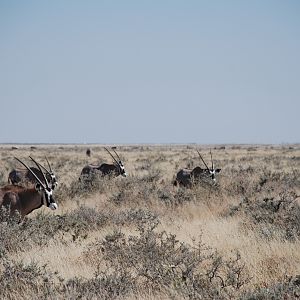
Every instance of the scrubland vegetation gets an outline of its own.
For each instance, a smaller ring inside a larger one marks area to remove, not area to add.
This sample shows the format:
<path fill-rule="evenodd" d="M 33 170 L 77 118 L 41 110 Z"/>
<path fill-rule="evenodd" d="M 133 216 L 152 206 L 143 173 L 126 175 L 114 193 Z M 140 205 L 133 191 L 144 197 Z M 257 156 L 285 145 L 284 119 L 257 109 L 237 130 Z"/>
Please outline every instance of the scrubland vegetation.
<path fill-rule="evenodd" d="M 120 146 L 118 150 L 128 174 L 128 178 L 96 178 L 89 184 L 78 181 L 81 170 L 86 163 L 99 163 L 111 160 L 101 146 L 91 145 L 91 157 L 86 157 L 86 146 L 38 146 L 34 149 L 24 145 L 14 149 L 4 144 L 0 149 L 0 181 L 2 186 L 6 184 L 9 171 L 19 166 L 14 155 L 24 160 L 30 155 L 42 163 L 47 155 L 58 178 L 59 186 L 53 193 L 59 206 L 55 213 L 44 207 L 35 211 L 22 221 L 17 215 L 12 218 L 3 207 L 0 213 L 0 299 L 293 299 L 300 296 L 300 145 L 276 146 L 248 146 L 226 145 L 212 148 L 215 165 L 222 169 L 215 186 L 206 183 L 189 189 L 174 187 L 172 182 L 176 173 L 180 168 L 201 165 L 196 149 L 200 150 L 206 161 L 210 164 L 209 147 L 191 145 L 171 146 Z"/>

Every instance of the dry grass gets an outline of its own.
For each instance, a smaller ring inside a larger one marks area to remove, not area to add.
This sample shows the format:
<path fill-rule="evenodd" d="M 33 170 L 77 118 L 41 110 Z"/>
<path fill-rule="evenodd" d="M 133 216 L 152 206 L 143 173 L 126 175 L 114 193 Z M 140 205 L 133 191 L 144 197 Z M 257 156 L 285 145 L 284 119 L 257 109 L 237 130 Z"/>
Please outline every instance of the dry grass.
<path fill-rule="evenodd" d="M 264 287 L 272 287 L 290 276 L 294 277 L 300 273 L 300 231 L 297 227 L 299 206 L 300 184 L 299 185 L 300 145 L 278 146 L 246 145 L 233 145 L 219 146 L 212 150 L 216 166 L 222 168 L 218 187 L 196 187 L 190 190 L 172 187 L 172 180 L 179 169 L 187 166 L 192 167 L 200 164 L 195 145 L 165 146 L 119 146 L 118 151 L 124 162 L 128 177 L 98 182 L 92 190 L 77 190 L 76 187 L 81 170 L 86 163 L 98 163 L 111 160 L 101 145 L 91 145 L 37 146 L 35 150 L 23 145 L 13 151 L 10 145 L 3 145 L 0 149 L 0 181 L 3 186 L 6 182 L 9 171 L 18 165 L 13 156 L 23 159 L 31 155 L 38 161 L 43 161 L 46 155 L 57 175 L 60 185 L 54 194 L 58 200 L 59 208 L 54 214 L 66 219 L 56 233 L 44 243 L 38 244 L 35 239 L 24 242 L 16 240 L 15 250 L 5 251 L 4 256 L 12 263 L 22 263 L 26 266 L 34 263 L 39 267 L 45 266 L 47 272 L 57 274 L 66 281 L 76 278 L 93 280 L 98 272 L 106 272 L 105 253 L 93 246 L 113 232 L 119 231 L 127 237 L 139 235 L 139 227 L 158 221 L 153 230 L 175 235 L 179 242 L 191 245 L 194 240 L 200 241 L 223 258 L 229 260 L 238 250 L 241 263 L 245 266 L 243 270 L 251 280 L 247 282 L 237 291 L 218 295 L 221 298 L 246 297 L 244 293 L 259 295 Z M 190 298 L 187 293 L 170 286 L 161 288 L 155 293 L 153 287 L 149 283 L 142 289 L 136 288 L 123 294 L 107 294 L 107 297 L 156 299 L 171 298 Z M 89 220 L 94 220 L 97 216 L 90 217 L 91 211 L 86 211 L 84 216 L 80 218 L 80 211 L 90 207 L 104 218 L 103 224 L 82 224 Z M 42 211 L 46 217 L 55 215 L 44 207 L 28 215 L 29 221 L 39 220 Z M 209 162 L 209 146 L 197 147 Z M 64 291 L 66 298 L 78 295 L 75 290 Z M 23 291 L 10 297 L 17 300 L 27 294 Z M 277 211 L 272 204 L 282 200 L 282 204 Z M 93 151 L 89 159 L 85 153 L 87 146 Z M 10 228 L 22 235 L 22 229 L 12 227 Z M 75 213 L 74 224 L 70 223 L 71 213 Z M 128 274 L 117 274 L 125 280 Z M 16 243 L 24 243 L 24 249 Z M 139 279 L 136 284 L 143 286 Z M 37 225 L 33 221 L 31 229 Z M 91 295 L 84 294 L 88 299 Z M 114 270 L 111 265 L 108 270 Z"/>

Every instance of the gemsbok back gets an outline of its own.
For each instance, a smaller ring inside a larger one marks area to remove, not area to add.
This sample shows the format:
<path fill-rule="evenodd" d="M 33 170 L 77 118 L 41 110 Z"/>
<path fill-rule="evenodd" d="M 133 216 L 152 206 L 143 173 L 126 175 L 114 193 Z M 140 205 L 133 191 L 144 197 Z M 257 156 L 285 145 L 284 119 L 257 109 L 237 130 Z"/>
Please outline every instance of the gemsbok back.
<path fill-rule="evenodd" d="M 114 161 L 114 162 L 115 163 L 111 164 L 104 163 L 100 165 L 90 165 L 92 164 L 87 165 L 82 169 L 81 174 L 81 178 L 87 178 L 93 175 L 99 174 L 101 176 L 116 177 L 120 175 L 124 177 L 128 176 L 127 175 L 122 160 L 114 149 L 113 150 L 117 158 L 117 160 L 108 149 L 104 147 L 104 148 L 110 155 Z"/>
<path fill-rule="evenodd" d="M 19 169 L 21 168 L 14 169 L 9 173 L 8 178 L 8 183 L 14 185 L 22 183 L 29 183 L 34 184 L 36 183 L 36 179 L 32 173 L 31 171 L 40 179 L 38 180 L 43 180 L 43 172 L 38 168 L 34 167 L 30 167 L 31 172 L 27 169 Z M 49 170 L 39 163 L 35 162 L 46 172 L 46 177 L 48 181 L 51 185 L 53 190 L 58 184 L 58 183 L 55 175 L 47 158 L 46 156 L 47 165 L 48 163 Z"/>
<path fill-rule="evenodd" d="M 55 210 L 58 207 L 53 197 L 53 188 L 48 182 L 45 175 L 42 171 L 39 165 L 36 161 L 31 158 L 35 163 L 43 176 L 43 180 L 40 179 L 35 172 L 19 159 L 15 158 L 28 170 L 36 180 L 36 184 L 33 188 L 14 185 L 8 185 L 0 188 L 0 207 L 3 206 L 7 207 L 10 211 L 11 215 L 18 211 L 22 218 L 30 213 L 34 210 L 39 208 L 43 205 L 48 206 L 51 210 Z"/>
<path fill-rule="evenodd" d="M 210 150 L 211 162 L 212 163 L 211 168 L 208 167 L 198 150 L 197 151 L 198 153 L 200 158 L 204 164 L 206 168 L 204 169 L 198 166 L 193 169 L 182 169 L 177 173 L 175 181 L 172 183 L 176 186 L 178 185 L 186 187 L 190 187 L 194 184 L 196 184 L 202 181 L 202 182 L 206 182 L 215 183 L 216 181 L 216 174 L 220 172 L 222 170 L 219 168 L 215 169 L 211 151 Z"/>

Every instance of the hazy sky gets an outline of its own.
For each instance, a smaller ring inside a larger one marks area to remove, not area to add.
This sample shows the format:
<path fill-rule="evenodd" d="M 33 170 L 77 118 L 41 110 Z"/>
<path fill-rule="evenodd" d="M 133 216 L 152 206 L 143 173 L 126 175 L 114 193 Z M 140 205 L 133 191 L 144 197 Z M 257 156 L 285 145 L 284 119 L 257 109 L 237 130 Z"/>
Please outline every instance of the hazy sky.
<path fill-rule="evenodd" d="M 0 142 L 55 143 L 228 143 L 291 143 L 300 142 L 300 0 L 206 1 L 195 0 L 127 1 L 100 0 L 90 1 L 24 1 L 0 0 Z"/>

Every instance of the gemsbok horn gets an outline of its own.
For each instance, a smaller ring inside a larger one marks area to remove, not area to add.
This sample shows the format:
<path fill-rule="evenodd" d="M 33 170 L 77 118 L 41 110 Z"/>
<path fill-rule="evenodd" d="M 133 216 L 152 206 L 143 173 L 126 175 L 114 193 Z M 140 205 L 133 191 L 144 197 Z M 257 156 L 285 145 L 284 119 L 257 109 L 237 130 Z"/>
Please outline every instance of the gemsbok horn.
<path fill-rule="evenodd" d="M 36 163 L 35 164 L 43 169 L 46 173 L 46 178 L 49 183 L 51 183 L 51 184 L 53 191 L 58 184 L 57 180 L 55 175 L 47 158 L 46 156 L 45 159 L 46 159 L 49 169 L 49 170 L 44 167 L 44 166 L 37 162 L 30 156 L 29 156 L 32 161 Z M 43 174 L 43 173 L 41 169 L 38 170 Z"/>
<path fill-rule="evenodd" d="M 177 173 L 175 181 L 172 183 L 176 186 L 178 185 L 186 187 L 190 187 L 194 184 L 209 179 L 214 183 L 216 182 L 216 176 L 214 176 L 222 170 L 220 168 L 216 169 L 215 170 L 211 151 L 210 149 L 211 163 L 211 168 L 209 168 L 207 164 L 205 162 L 199 151 L 197 150 L 199 156 L 201 160 L 204 164 L 206 168 L 204 169 L 198 166 L 193 169 L 182 169 Z"/>
<path fill-rule="evenodd" d="M 43 175 L 44 184 L 41 179 L 26 164 L 19 159 L 15 157 L 32 175 L 36 180 L 36 184 L 34 188 L 25 187 L 16 185 L 8 185 L 0 188 L 0 206 L 4 206 L 9 208 L 12 215 L 17 210 L 23 218 L 34 210 L 40 208 L 43 204 L 53 210 L 57 209 L 57 205 L 53 197 L 53 189 L 49 184 L 44 173 L 42 171 L 37 162 L 36 162 L 31 158 L 37 165 L 39 170 Z"/>
<path fill-rule="evenodd" d="M 81 172 L 81 177 L 87 177 L 94 174 L 98 174 L 102 176 L 116 177 L 120 175 L 124 177 L 128 176 L 127 175 L 123 164 L 119 156 L 115 150 L 113 148 L 113 150 L 117 157 L 117 160 L 110 151 L 105 147 L 104 148 L 109 154 L 112 158 L 114 162 L 113 164 L 102 163 L 101 165 L 92 165 L 90 164 L 84 167 Z"/>
<path fill-rule="evenodd" d="M 8 179 L 8 183 L 14 185 L 22 183 L 27 183 L 34 184 L 36 183 L 36 179 L 28 169 L 22 169 L 16 168 L 18 169 L 13 169 L 9 174 Z M 49 170 L 39 163 L 38 164 L 46 173 L 46 177 L 48 181 L 52 185 L 52 189 L 54 189 L 58 184 L 56 177 L 46 156 L 46 160 L 48 164 Z M 41 180 L 43 180 L 43 176 L 41 171 L 38 168 L 34 167 L 30 167 L 31 171 L 33 171 L 36 176 Z"/>

